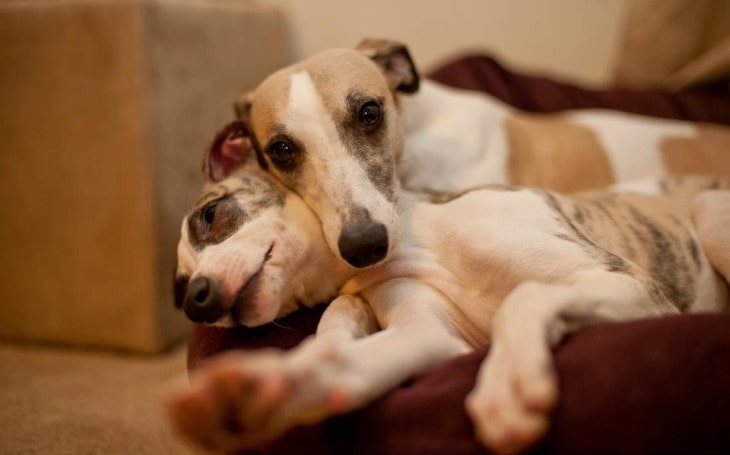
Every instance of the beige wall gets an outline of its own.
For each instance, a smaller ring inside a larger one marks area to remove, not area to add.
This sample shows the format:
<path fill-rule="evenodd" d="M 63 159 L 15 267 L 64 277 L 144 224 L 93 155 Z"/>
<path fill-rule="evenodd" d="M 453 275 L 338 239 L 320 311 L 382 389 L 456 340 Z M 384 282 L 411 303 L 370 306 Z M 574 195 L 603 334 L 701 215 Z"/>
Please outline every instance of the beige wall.
<path fill-rule="evenodd" d="M 614 52 L 618 44 L 619 24 L 626 0 L 371 0 L 365 1 L 339 0 L 258 0 L 283 5 L 289 16 L 295 57 L 301 57 L 328 47 L 348 47 L 354 45 L 363 37 L 381 37 L 396 38 L 408 44 L 420 67 L 425 69 L 461 51 L 472 50 L 485 51 L 518 68 L 544 71 L 556 75 L 563 75 L 580 81 L 599 83 L 608 80 Z"/>

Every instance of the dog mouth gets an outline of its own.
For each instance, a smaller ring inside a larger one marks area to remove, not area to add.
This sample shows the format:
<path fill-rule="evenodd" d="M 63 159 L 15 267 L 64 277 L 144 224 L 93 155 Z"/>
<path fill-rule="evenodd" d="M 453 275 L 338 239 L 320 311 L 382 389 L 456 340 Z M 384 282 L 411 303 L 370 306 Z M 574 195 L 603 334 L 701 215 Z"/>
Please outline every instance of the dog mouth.
<path fill-rule="evenodd" d="M 266 252 L 259 267 L 239 289 L 235 296 L 231 310 L 231 316 L 234 324 L 241 322 L 242 317 L 255 315 L 256 309 L 249 305 L 253 300 L 258 292 L 265 265 L 271 259 L 274 243 L 272 243 Z"/>

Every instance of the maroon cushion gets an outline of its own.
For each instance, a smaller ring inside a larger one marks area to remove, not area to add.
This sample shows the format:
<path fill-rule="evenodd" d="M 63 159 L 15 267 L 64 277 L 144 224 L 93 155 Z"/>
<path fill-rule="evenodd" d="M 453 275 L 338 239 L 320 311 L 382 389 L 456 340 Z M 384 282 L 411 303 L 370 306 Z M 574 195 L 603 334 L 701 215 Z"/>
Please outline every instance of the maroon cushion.
<path fill-rule="evenodd" d="M 675 93 L 659 91 L 643 91 L 615 88 L 600 90 L 589 90 L 544 77 L 514 73 L 505 68 L 493 59 L 485 56 L 468 56 L 444 65 L 432 72 L 430 77 L 439 82 L 457 87 L 489 93 L 505 102 L 523 110 L 535 112 L 552 112 L 570 109 L 595 108 L 613 109 L 651 116 L 696 121 L 730 124 L 730 80 L 720 82 Z"/>
<path fill-rule="evenodd" d="M 580 332 L 566 340 L 555 353 L 562 397 L 553 415 L 552 426 L 547 436 L 531 453 L 542 454 L 653 454 L 726 453 L 730 446 L 730 317 L 726 315 L 682 315 L 600 326 Z M 260 451 L 246 452 L 252 454 L 372 454 L 415 455 L 442 454 L 465 455 L 486 453 L 473 438 L 472 428 L 463 406 L 464 398 L 474 385 L 475 375 L 487 351 L 483 348 L 471 354 L 459 357 L 422 373 L 364 409 L 314 426 L 297 428 Z M 257 332 L 274 345 L 288 346 L 306 334 L 307 330 L 295 330 L 286 337 L 268 338 L 277 331 L 265 333 L 268 329 L 222 331 L 215 328 L 197 326 L 190 337 L 193 348 L 208 344 L 204 355 L 247 344 L 244 340 Z M 291 317 L 282 324 L 302 322 L 309 328 L 315 326 L 316 312 L 307 311 L 299 321 Z M 256 347 L 263 345 L 257 338 Z"/>
<path fill-rule="evenodd" d="M 596 327 L 573 336 L 557 349 L 556 360 L 561 383 L 562 401 L 554 413 L 552 429 L 534 453 L 632 453 L 643 454 L 730 453 L 730 317 L 718 315 L 688 315 Z M 473 386 L 475 374 L 485 354 L 485 348 L 422 373 L 363 410 L 316 425 L 296 429 L 258 453 L 275 454 L 381 454 L 385 455 L 468 454 L 485 453 L 473 438 L 473 430 L 463 408 L 464 397 Z M 459 87 L 485 91 L 521 109 L 542 113 L 574 108 L 609 108 L 656 116 L 730 124 L 730 92 L 727 83 L 674 94 L 648 91 L 610 90 L 587 90 L 541 77 L 512 73 L 487 56 L 464 57 L 433 72 L 433 79 Z M 274 324 L 254 329 L 223 329 L 206 326 L 194 326 L 189 339 L 189 368 L 194 368 L 201 359 L 227 349 L 271 347 L 291 348 L 314 331 L 323 307 L 300 311 Z"/>

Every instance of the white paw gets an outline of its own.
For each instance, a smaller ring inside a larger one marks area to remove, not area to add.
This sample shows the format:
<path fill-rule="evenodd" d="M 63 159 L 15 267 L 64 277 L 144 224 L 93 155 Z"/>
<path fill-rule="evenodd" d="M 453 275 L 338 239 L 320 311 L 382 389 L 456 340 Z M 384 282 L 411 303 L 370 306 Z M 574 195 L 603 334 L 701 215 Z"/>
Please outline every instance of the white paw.
<path fill-rule="evenodd" d="M 480 374 L 476 387 L 466 399 L 466 408 L 474 425 L 477 437 L 486 447 L 499 454 L 512 454 L 528 448 L 544 435 L 548 427 L 548 415 L 557 402 L 558 392 L 556 380 L 549 351 L 540 344 L 515 346 L 494 343 Z"/>
<path fill-rule="evenodd" d="M 168 414 L 173 424 L 180 433 L 200 445 L 211 449 L 229 451 L 260 446 L 296 425 L 309 420 L 317 420 L 311 416 L 326 414 L 328 409 L 335 411 L 343 399 L 339 390 L 329 390 L 313 375 L 313 371 L 308 362 L 291 362 L 291 355 L 274 350 L 251 352 L 232 352 L 217 356 L 199 369 L 192 378 L 191 386 L 171 396 L 168 402 Z"/>
<path fill-rule="evenodd" d="M 254 446 L 278 434 L 281 430 L 280 425 L 271 419 L 293 388 L 292 378 L 288 375 L 283 360 L 283 354 L 275 351 L 248 353 L 229 353 L 217 356 L 201 367 L 193 376 L 191 386 L 172 395 L 168 401 L 168 413 L 176 429 L 191 440 L 207 448 L 219 450 L 233 450 Z"/>

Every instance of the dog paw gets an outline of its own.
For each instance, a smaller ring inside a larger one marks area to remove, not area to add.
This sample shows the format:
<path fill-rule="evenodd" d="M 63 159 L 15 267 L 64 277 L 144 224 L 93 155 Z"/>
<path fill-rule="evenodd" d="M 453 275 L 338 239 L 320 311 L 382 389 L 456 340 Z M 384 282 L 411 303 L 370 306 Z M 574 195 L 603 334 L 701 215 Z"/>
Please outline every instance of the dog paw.
<path fill-rule="evenodd" d="M 199 445 L 210 449 L 228 451 L 258 446 L 286 430 L 290 425 L 286 418 L 287 404 L 296 390 L 296 379 L 289 370 L 284 359 L 285 354 L 278 351 L 263 351 L 247 353 L 229 353 L 217 356 L 199 369 L 193 376 L 190 386 L 170 396 L 167 403 L 168 414 L 175 428 L 183 435 Z"/>
<path fill-rule="evenodd" d="M 495 344 L 486 360 L 479 377 L 476 387 L 466 399 L 466 408 L 474 425 L 477 438 L 487 447 L 498 454 L 512 454 L 527 449 L 540 439 L 547 430 L 549 422 L 549 414 L 555 405 L 558 397 L 557 383 L 549 351 L 528 353 Z"/>

